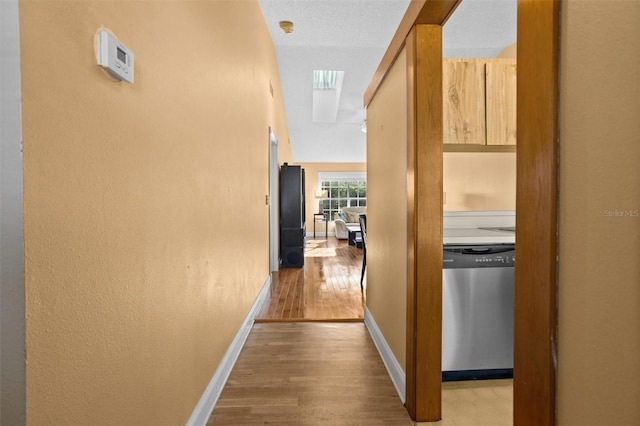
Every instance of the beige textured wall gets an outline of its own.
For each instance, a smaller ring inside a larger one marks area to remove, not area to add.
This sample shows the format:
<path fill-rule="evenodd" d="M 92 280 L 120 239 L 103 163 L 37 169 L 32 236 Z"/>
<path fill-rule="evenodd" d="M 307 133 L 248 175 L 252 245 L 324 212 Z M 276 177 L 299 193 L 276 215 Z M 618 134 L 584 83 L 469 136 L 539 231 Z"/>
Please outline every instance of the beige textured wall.
<path fill-rule="evenodd" d="M 368 198 L 367 219 L 367 271 L 366 304 L 400 365 L 405 369 L 406 339 L 407 231 L 407 123 L 406 54 L 404 49 L 389 72 L 367 111 L 368 132 L 367 137 Z"/>
<path fill-rule="evenodd" d="M 515 210 L 516 178 L 516 153 L 443 153 L 443 189 L 446 194 L 446 199 L 443 207 L 445 211 L 509 210 Z"/>
<path fill-rule="evenodd" d="M 586 426 L 605 425 L 628 426 L 640 424 L 640 219 L 640 120 L 640 1 L 567 1 L 562 4 L 561 38 L 560 125 L 559 283 L 558 422 L 559 426 Z"/>
<path fill-rule="evenodd" d="M 300 163 L 305 170 L 305 175 L 306 217 L 306 228 L 307 234 L 313 233 L 313 214 L 318 212 L 319 204 L 314 195 L 318 187 L 318 172 L 366 172 L 366 163 Z M 316 232 L 324 234 L 325 230 L 325 225 L 319 221 L 316 225 Z M 334 232 L 334 224 L 329 221 L 328 228 L 329 235 Z"/>
<path fill-rule="evenodd" d="M 268 129 L 271 125 L 282 142 L 288 139 L 274 49 L 257 1 L 126 2 L 122 1 L 20 1 L 24 144 L 24 199 L 27 389 L 28 424 L 102 425 L 177 425 L 187 421 L 268 275 L 268 209 L 263 199 L 268 192 Z M 103 24 L 136 54 L 135 85 L 111 81 L 95 63 L 94 34 Z M 287 143 L 281 143 L 281 162 L 290 157 Z M 269 93 L 270 80 L 274 86 L 275 101 Z"/>

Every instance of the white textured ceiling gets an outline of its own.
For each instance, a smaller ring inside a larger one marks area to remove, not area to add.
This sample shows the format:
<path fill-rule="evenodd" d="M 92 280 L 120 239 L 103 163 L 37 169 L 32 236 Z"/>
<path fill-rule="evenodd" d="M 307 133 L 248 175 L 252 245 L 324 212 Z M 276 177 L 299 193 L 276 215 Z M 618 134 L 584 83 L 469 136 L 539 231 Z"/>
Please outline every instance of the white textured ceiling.
<path fill-rule="evenodd" d="M 259 0 L 276 49 L 294 162 L 366 162 L 366 136 L 360 129 L 366 115 L 363 105 L 363 96 L 409 4 L 409 0 Z M 468 57 L 493 57 L 506 46 L 515 42 L 516 0 L 464 0 L 444 27 L 443 38 L 445 56 Z M 336 123 L 312 122 L 312 78 L 314 69 L 339 70 L 345 72 L 341 98 Z M 279 21 L 290 20 L 294 23 L 294 33 L 286 35 L 279 27 Z"/>

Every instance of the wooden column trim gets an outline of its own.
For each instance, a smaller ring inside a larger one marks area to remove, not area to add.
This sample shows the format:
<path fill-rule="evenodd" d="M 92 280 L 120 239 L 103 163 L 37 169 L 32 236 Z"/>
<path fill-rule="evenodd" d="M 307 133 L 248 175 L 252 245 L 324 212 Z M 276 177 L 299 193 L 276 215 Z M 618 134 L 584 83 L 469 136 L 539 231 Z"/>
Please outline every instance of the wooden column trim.
<path fill-rule="evenodd" d="M 462 0 L 411 0 L 406 12 L 395 34 L 364 95 L 364 104 L 366 108 L 374 97 L 384 78 L 390 69 L 400 53 L 405 46 L 405 41 L 414 25 L 421 24 L 432 24 L 443 25 L 455 10 Z"/>
<path fill-rule="evenodd" d="M 408 108 L 408 218 L 407 313 L 406 406 L 412 418 L 417 421 L 437 421 L 441 419 L 441 352 L 442 330 L 442 233 L 443 105 L 442 80 L 442 27 L 438 25 L 416 25 L 409 34 L 406 41 Z"/>
<path fill-rule="evenodd" d="M 557 201 L 558 53 L 559 1 L 539 0 L 518 0 L 517 57 L 517 158 L 516 235 L 518 258 L 515 270 L 516 290 L 514 358 L 514 426 L 537 425 L 555 425 L 555 404 L 556 372 L 554 362 L 556 354 L 556 311 Z"/>

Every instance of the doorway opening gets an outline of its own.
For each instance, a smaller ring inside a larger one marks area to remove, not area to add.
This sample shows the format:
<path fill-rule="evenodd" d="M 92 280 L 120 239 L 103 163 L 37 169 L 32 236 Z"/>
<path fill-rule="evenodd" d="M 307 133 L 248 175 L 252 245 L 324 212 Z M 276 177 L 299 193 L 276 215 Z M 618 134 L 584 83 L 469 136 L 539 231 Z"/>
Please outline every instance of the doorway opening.
<path fill-rule="evenodd" d="M 516 78 L 517 0 L 494 2 L 463 1 L 442 27 L 443 63 L 443 217 L 444 254 L 442 289 L 442 421 L 465 424 L 472 422 L 509 426 L 513 425 L 513 373 L 515 300 L 514 259 L 515 232 L 498 231 L 497 227 L 515 227 L 516 193 Z"/>

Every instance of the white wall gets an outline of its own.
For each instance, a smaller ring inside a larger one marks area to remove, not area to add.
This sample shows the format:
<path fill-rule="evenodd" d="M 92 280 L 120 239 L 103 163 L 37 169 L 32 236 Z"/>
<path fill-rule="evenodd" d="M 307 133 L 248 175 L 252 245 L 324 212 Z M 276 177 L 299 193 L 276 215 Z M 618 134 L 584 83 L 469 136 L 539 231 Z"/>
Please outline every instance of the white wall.
<path fill-rule="evenodd" d="M 0 5 L 0 284 L 0 425 L 19 425 L 25 423 L 24 307 L 24 278 L 22 208 L 22 177 L 20 95 L 20 68 L 18 14 L 18 0 L 1 0 Z"/>

